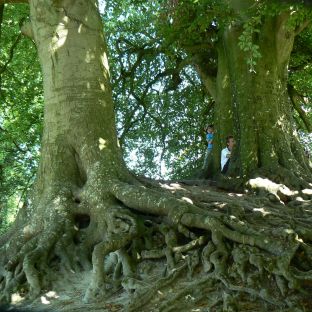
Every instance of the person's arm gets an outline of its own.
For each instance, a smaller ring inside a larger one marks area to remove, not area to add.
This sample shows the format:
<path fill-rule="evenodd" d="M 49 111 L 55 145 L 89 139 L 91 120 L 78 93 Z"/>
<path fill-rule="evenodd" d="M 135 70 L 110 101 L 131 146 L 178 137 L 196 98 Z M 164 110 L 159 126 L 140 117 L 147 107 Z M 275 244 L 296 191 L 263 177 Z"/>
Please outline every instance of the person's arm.
<path fill-rule="evenodd" d="M 221 170 L 222 170 L 227 160 L 226 154 L 227 154 L 226 150 L 224 148 L 221 153 Z"/>

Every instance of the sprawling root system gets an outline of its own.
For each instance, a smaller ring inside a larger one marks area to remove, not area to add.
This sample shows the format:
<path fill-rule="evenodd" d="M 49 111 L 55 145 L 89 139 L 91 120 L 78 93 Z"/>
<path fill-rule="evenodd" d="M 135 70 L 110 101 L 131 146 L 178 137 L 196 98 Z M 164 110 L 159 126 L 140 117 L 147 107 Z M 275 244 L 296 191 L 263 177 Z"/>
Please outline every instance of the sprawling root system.
<path fill-rule="evenodd" d="M 37 216 L 36 221 L 28 219 L 24 226 L 18 226 L 2 241 L 0 281 L 1 301 L 10 301 L 13 293 L 18 293 L 33 300 L 43 293 L 55 287 L 54 282 L 61 277 L 68 280 L 72 274 L 84 274 L 90 272 L 89 283 L 78 300 L 83 304 L 115 302 L 120 298 L 125 298 L 120 305 L 120 310 L 139 311 L 230 311 L 311 311 L 312 304 L 308 297 L 312 287 L 312 190 L 294 191 L 260 178 L 248 184 L 250 194 L 229 193 L 200 183 L 141 181 L 133 184 L 115 180 L 105 181 L 105 193 L 89 187 L 77 193 L 63 192 L 50 201 L 49 215 Z"/>

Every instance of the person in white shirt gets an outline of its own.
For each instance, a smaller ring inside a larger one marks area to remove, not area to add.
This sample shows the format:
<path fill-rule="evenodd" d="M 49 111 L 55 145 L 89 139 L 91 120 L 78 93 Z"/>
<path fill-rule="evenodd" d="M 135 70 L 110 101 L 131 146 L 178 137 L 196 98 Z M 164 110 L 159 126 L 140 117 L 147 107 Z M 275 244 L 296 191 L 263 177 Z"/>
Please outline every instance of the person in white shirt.
<path fill-rule="evenodd" d="M 226 146 L 221 152 L 221 173 L 224 174 L 227 172 L 229 166 L 231 155 L 232 150 L 235 143 L 233 136 L 228 136 L 226 139 L 227 148 Z"/>

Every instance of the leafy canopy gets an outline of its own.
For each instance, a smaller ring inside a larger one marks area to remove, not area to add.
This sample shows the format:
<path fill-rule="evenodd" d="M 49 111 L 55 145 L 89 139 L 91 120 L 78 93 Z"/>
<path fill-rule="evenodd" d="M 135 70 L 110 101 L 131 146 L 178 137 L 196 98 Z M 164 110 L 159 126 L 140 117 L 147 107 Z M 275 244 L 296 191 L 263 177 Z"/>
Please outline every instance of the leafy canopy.
<path fill-rule="evenodd" d="M 252 71 L 260 55 L 255 39 L 263 16 L 279 14 L 283 9 L 291 7 L 294 12 L 289 27 L 297 27 L 311 13 L 311 9 L 300 5 L 299 1 L 290 3 L 286 1 L 258 1 L 242 10 L 238 11 L 228 5 L 229 1 L 196 0 L 190 1 L 179 0 L 161 1 L 107 0 L 103 17 L 110 54 L 110 63 L 117 122 L 118 134 L 126 162 L 135 172 L 152 177 L 162 177 L 181 178 L 189 176 L 202 165 L 202 157 L 206 148 L 203 130 L 206 124 L 213 121 L 214 102 L 203 85 L 194 65 L 199 62 L 204 63 L 208 75 L 215 76 L 217 72 L 217 55 L 216 48 L 221 30 L 230 23 L 240 21 L 244 28 L 239 44 Z M 28 5 L 5 5 L 1 25 L 0 76 L 0 184 L 0 205 L 1 209 L 0 231 L 8 223 L 17 206 L 24 203 L 35 177 L 39 157 L 43 110 L 42 78 L 34 44 L 30 40 L 20 36 L 19 24 L 28 16 Z M 289 67 L 289 84 L 298 94 L 297 99 L 308 120 L 312 123 L 312 109 L 311 105 L 312 89 L 312 29 L 311 24 L 296 37 Z M 294 115 L 306 144 L 312 151 L 312 146 L 307 131 L 298 111 L 294 110 Z"/>

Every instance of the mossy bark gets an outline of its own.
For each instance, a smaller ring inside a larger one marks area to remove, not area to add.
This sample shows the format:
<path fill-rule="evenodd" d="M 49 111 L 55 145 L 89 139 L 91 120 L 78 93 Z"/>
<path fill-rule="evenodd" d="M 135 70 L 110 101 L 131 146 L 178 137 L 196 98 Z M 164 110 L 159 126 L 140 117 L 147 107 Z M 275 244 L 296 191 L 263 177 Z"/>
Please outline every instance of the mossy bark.
<path fill-rule="evenodd" d="M 311 166 L 308 159 L 303 154 L 303 149 L 299 143 L 292 114 L 292 106 L 287 91 L 287 68 L 295 36 L 295 32 L 291 30 L 287 24 L 289 15 L 286 13 L 276 17 L 264 17 L 259 30 L 254 36 L 254 44 L 258 45 L 261 56 L 254 67 L 246 63 L 251 54 L 243 52 L 239 45 L 239 39 L 243 31 L 242 24 L 232 24 L 221 33 L 218 45 L 218 70 L 216 82 L 215 111 L 214 119 L 215 123 L 214 165 L 213 172 L 216 173 L 220 172 L 220 150 L 226 146 L 225 138 L 229 135 L 233 135 L 236 141 L 236 145 L 229 172 L 230 175 L 237 177 L 244 181 L 259 174 L 266 176 L 280 183 L 284 183 L 293 187 L 306 187 L 311 180 Z"/>

